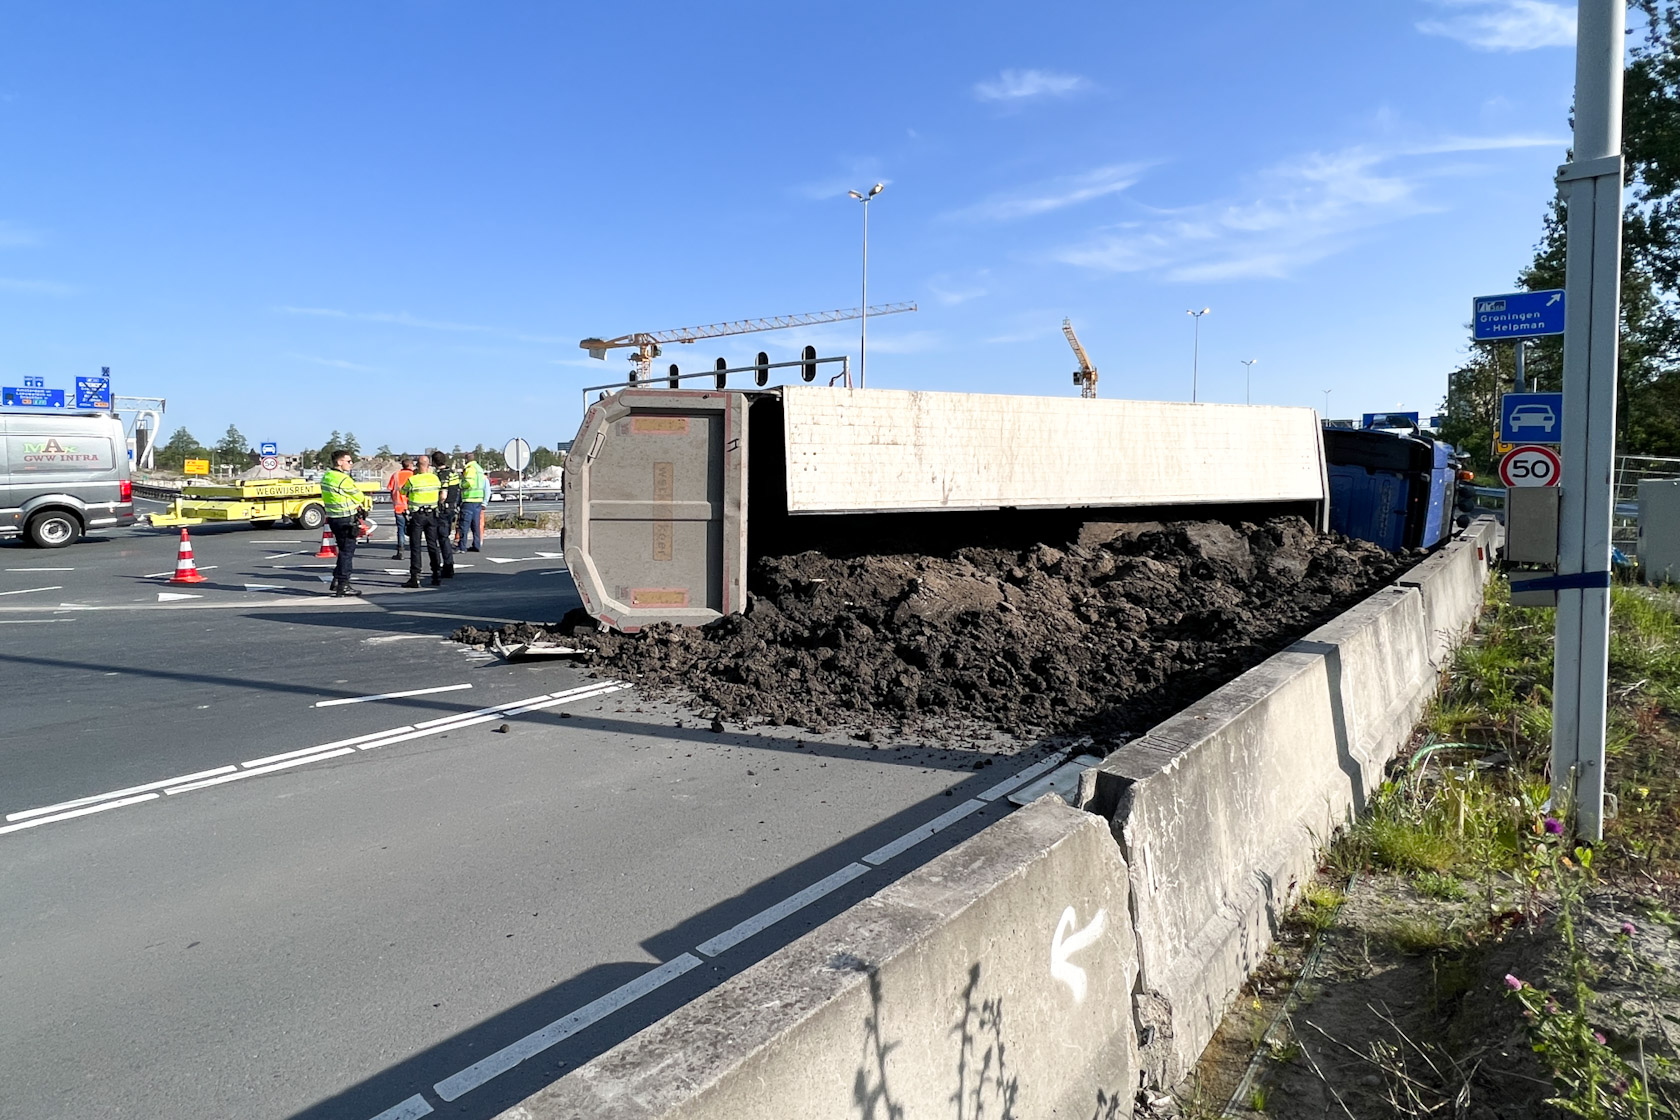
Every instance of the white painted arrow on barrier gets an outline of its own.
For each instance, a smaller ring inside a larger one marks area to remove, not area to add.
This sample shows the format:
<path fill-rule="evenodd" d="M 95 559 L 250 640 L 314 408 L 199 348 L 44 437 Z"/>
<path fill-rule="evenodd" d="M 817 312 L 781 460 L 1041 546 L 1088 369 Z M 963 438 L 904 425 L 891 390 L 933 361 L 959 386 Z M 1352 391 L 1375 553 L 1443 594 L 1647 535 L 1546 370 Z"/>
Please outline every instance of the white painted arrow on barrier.
<path fill-rule="evenodd" d="M 1099 909 L 1092 921 L 1082 929 L 1072 932 L 1077 923 L 1075 907 L 1069 906 L 1063 912 L 1054 933 L 1050 957 L 1050 970 L 1053 977 L 1067 984 L 1077 1002 L 1082 1002 L 1086 992 L 1086 974 L 1084 969 L 1069 962 L 1069 957 L 1093 944 L 1101 937 L 1106 925 L 1106 909 Z"/>

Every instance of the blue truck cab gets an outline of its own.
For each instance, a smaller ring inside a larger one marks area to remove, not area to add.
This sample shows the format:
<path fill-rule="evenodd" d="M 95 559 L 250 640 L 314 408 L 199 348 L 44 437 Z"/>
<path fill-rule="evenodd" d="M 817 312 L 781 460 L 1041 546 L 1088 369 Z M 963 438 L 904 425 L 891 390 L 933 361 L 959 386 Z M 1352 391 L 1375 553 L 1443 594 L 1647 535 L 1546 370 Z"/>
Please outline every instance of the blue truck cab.
<path fill-rule="evenodd" d="M 1325 427 L 1324 436 L 1330 503 L 1330 529 L 1396 551 L 1408 548 L 1430 548 L 1446 539 L 1453 531 L 1457 500 L 1457 464 L 1451 446 L 1421 432 Z"/>

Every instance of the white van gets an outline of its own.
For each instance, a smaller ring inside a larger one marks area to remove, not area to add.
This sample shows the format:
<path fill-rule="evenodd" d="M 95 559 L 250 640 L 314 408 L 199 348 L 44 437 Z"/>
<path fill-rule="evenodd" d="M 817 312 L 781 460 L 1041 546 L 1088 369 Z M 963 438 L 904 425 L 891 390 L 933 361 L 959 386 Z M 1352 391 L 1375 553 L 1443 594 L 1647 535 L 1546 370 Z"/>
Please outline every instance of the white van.
<path fill-rule="evenodd" d="M 38 547 L 57 548 L 72 544 L 90 529 L 132 525 L 135 521 L 126 439 L 119 418 L 103 412 L 0 412 L 0 537 L 23 535 Z"/>

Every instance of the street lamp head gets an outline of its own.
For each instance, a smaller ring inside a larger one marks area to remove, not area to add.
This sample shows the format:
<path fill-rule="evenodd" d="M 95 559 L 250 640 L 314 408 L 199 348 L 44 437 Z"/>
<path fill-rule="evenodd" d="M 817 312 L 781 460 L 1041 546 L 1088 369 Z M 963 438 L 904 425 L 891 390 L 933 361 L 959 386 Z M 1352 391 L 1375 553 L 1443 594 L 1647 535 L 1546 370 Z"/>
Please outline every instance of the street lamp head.
<path fill-rule="evenodd" d="M 856 190 L 848 190 L 847 194 L 853 199 L 864 200 L 865 196 Z"/>
<path fill-rule="evenodd" d="M 884 189 L 884 183 L 880 182 L 876 182 L 869 192 L 869 197 L 872 198 Z"/>

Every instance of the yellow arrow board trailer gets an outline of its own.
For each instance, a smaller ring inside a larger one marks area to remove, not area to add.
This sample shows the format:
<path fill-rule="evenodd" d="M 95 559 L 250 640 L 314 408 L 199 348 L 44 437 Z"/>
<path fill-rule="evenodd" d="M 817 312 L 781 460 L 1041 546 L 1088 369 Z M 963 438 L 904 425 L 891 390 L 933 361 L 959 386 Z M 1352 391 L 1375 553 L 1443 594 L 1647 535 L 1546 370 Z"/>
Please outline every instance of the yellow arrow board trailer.
<path fill-rule="evenodd" d="M 309 530 L 318 530 L 327 522 L 320 484 L 302 479 L 236 479 L 223 482 L 190 482 L 184 485 L 168 512 L 151 514 L 149 521 L 155 527 L 172 527 L 207 523 L 247 521 L 260 528 L 288 521 Z M 358 487 L 368 494 L 382 489 L 378 482 L 359 482 Z"/>
<path fill-rule="evenodd" d="M 1327 484 L 1319 417 L 1307 408 L 850 389 L 800 385 L 753 392 L 625 389 L 591 404 L 564 467 L 564 550 L 585 609 L 606 625 L 629 632 L 658 621 L 698 625 L 745 608 L 750 556 L 874 547 L 1045 540 L 1042 534 L 1072 521 L 1221 516 L 1252 520 L 1296 512 L 1325 527 Z"/>

